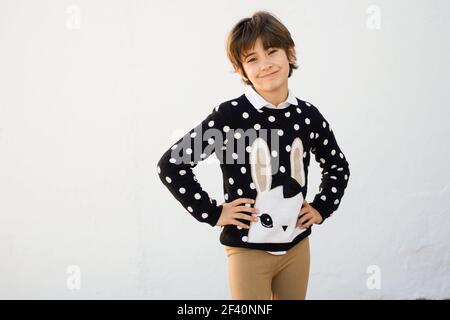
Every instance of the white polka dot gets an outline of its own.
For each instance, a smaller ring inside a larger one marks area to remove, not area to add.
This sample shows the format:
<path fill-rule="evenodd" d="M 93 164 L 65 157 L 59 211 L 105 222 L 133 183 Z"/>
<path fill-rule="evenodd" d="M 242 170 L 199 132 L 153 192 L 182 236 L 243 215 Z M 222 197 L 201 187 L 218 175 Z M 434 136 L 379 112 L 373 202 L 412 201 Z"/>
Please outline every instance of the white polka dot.
<path fill-rule="evenodd" d="M 208 140 L 208 144 L 213 144 L 214 143 L 214 139 L 213 138 L 209 138 Z"/>
<path fill-rule="evenodd" d="M 224 195 L 225 200 L 228 200 L 228 195 L 226 192 Z"/>
<path fill-rule="evenodd" d="M 176 147 L 177 149 L 177 144 L 173 145 L 171 148 L 173 151 Z"/>
<path fill-rule="evenodd" d="M 333 193 L 336 193 L 337 191 L 338 190 L 334 187 L 331 188 L 333 189 L 331 189 Z"/>
<path fill-rule="evenodd" d="M 201 215 L 203 219 L 205 219 L 209 216 L 208 215 L 207 213 L 202 213 L 202 215 Z"/>
<path fill-rule="evenodd" d="M 245 174 L 246 172 L 246 168 L 245 167 L 241 167 L 241 173 Z"/>
<path fill-rule="evenodd" d="M 261 127 L 260 124 L 259 125 L 258 123 L 254 125 L 254 129 L 256 130 L 260 130 Z"/>
<path fill-rule="evenodd" d="M 224 132 L 228 132 L 230 129 L 230 127 L 228 126 L 224 126 L 223 129 Z"/>
<path fill-rule="evenodd" d="M 232 179 L 231 176 L 228 180 L 231 185 L 235 184 L 234 183 L 233 177 Z"/>
<path fill-rule="evenodd" d="M 241 196 L 242 196 L 243 192 L 242 189 L 238 189 L 237 192 L 238 195 Z"/>
<path fill-rule="evenodd" d="M 284 133 L 283 130 L 279 129 L 281 130 L 278 130 L 278 134 L 279 136 L 283 136 Z"/>
<path fill-rule="evenodd" d="M 275 121 L 275 117 L 273 116 L 269 116 L 268 120 L 271 122 L 274 122 Z"/>
<path fill-rule="evenodd" d="M 295 130 L 299 130 L 299 125 L 298 124 L 294 124 L 294 128 Z"/>
<path fill-rule="evenodd" d="M 336 165 L 332 165 L 331 168 L 332 169 L 336 168 L 338 166 Z"/>
<path fill-rule="evenodd" d="M 285 171 L 285 167 L 284 166 L 280 166 L 280 172 L 284 173 Z"/>
<path fill-rule="evenodd" d="M 247 112 L 243 112 L 245 113 L 242 113 L 242 117 L 245 119 L 246 119 L 250 116 L 249 115 Z"/>
<path fill-rule="evenodd" d="M 310 123 L 310 119 L 309 118 L 305 118 L 305 123 L 309 125 Z"/>
<path fill-rule="evenodd" d="M 180 189 L 179 187 L 179 192 L 182 194 L 184 194 L 186 190 L 184 189 L 186 188 L 181 187 Z"/>
<path fill-rule="evenodd" d="M 247 242 L 248 241 L 248 237 L 247 236 L 243 236 L 242 239 L 243 242 Z"/>
<path fill-rule="evenodd" d="M 216 106 L 215 109 L 216 113 L 218 110 L 219 106 Z"/>
<path fill-rule="evenodd" d="M 175 163 L 176 161 L 176 159 L 172 158 L 170 158 L 169 161 L 171 163 Z"/>
<path fill-rule="evenodd" d="M 195 138 L 195 137 L 197 133 L 196 132 L 192 132 L 190 136 L 192 137 L 190 138 Z"/>
<path fill-rule="evenodd" d="M 249 154 L 251 151 L 251 146 L 247 146 L 246 149 L 246 150 Z"/>
<path fill-rule="evenodd" d="M 330 176 L 331 179 L 337 180 L 337 177 L 335 176 Z"/>
<path fill-rule="evenodd" d="M 336 150 L 334 148 L 331 152 L 331 155 L 335 156 L 334 155 L 336 154 Z"/>
<path fill-rule="evenodd" d="M 346 181 L 348 178 L 347 173 L 344 177 Z"/>
<path fill-rule="evenodd" d="M 250 188 L 253 189 L 255 189 L 255 185 L 252 181 L 250 184 Z"/>
<path fill-rule="evenodd" d="M 237 226 L 236 225 L 237 229 L 241 230 L 243 228 L 241 226 Z"/>
<path fill-rule="evenodd" d="M 320 198 L 321 200 L 326 201 L 326 196 L 324 195 L 323 194 Z"/>
<path fill-rule="evenodd" d="M 273 158 L 274 157 L 277 157 L 278 154 L 276 150 L 272 150 L 271 154 Z"/>
<path fill-rule="evenodd" d="M 186 154 L 191 154 L 192 153 L 192 149 L 191 148 L 187 148 L 186 150 Z"/>
<path fill-rule="evenodd" d="M 312 140 L 314 137 L 314 132 L 311 132 L 310 137 Z"/>
<path fill-rule="evenodd" d="M 193 176 L 193 179 L 196 181 L 198 181 L 196 177 L 197 176 Z"/>
<path fill-rule="evenodd" d="M 319 136 L 319 133 L 315 133 L 315 138 L 316 140 Z"/>
<path fill-rule="evenodd" d="M 286 146 L 286 151 L 289 152 L 291 151 L 291 146 L 289 145 Z"/>
<path fill-rule="evenodd" d="M 325 139 L 323 143 L 325 145 L 329 144 L 328 143 L 328 139 Z"/>
<path fill-rule="evenodd" d="M 188 211 L 192 213 L 193 211 L 192 207 L 188 206 L 187 209 Z"/>
<path fill-rule="evenodd" d="M 233 101 L 230 103 L 234 106 L 238 105 L 239 104 L 235 101 Z"/>
<path fill-rule="evenodd" d="M 321 158 L 320 157 L 320 162 L 323 163 L 327 162 L 324 160 L 326 159 Z"/>
<path fill-rule="evenodd" d="M 336 205 L 339 203 L 339 199 L 336 199 L 334 202 L 335 206 Z"/>
<path fill-rule="evenodd" d="M 286 117 L 290 117 L 290 112 L 286 112 L 285 115 Z"/>
<path fill-rule="evenodd" d="M 297 107 L 296 110 L 299 114 L 301 113 L 301 109 Z"/>
<path fill-rule="evenodd" d="M 161 170 L 159 166 L 157 166 L 157 171 L 159 175 L 161 172 Z"/>
<path fill-rule="evenodd" d="M 340 156 L 343 160 L 344 156 L 342 153 L 339 153 Z"/>
<path fill-rule="evenodd" d="M 206 157 L 206 154 L 205 153 L 201 153 L 200 155 L 200 159 L 201 157 L 202 159 Z"/>
<path fill-rule="evenodd" d="M 307 102 L 304 103 L 308 106 L 312 106 Z"/>
<path fill-rule="evenodd" d="M 236 160 L 237 158 L 238 160 L 238 154 L 236 153 L 232 153 L 232 158 Z"/>
<path fill-rule="evenodd" d="M 339 168 L 336 170 L 340 171 L 343 171 L 343 168 Z"/>
<path fill-rule="evenodd" d="M 212 120 L 208 122 L 208 126 L 211 127 L 214 125 L 214 121 Z"/>
<path fill-rule="evenodd" d="M 228 140 L 229 139 L 225 139 L 224 142 L 224 144 L 227 144 Z"/>
<path fill-rule="evenodd" d="M 186 171 L 184 170 L 180 170 L 179 173 L 181 175 L 185 175 L 186 173 Z"/>
<path fill-rule="evenodd" d="M 241 133 L 237 132 L 234 134 L 234 136 L 237 140 L 238 139 L 241 137 Z"/>
<path fill-rule="evenodd" d="M 198 193 L 197 192 L 194 196 L 195 199 L 199 200 L 201 197 L 202 196 Z"/>
<path fill-rule="evenodd" d="M 170 177 L 166 176 L 165 179 L 168 183 L 171 183 L 172 181 Z"/>
<path fill-rule="evenodd" d="M 326 126 L 326 122 L 324 120 L 323 122 L 323 128 L 327 127 Z"/>
<path fill-rule="evenodd" d="M 306 150 L 303 154 L 303 158 L 306 158 L 307 154 Z"/>

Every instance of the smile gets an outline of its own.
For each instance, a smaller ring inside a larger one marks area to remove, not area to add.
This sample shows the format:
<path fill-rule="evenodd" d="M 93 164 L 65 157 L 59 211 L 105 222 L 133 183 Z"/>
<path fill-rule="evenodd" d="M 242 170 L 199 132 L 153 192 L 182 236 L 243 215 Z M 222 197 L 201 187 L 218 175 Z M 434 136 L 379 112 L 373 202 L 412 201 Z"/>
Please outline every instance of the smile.
<path fill-rule="evenodd" d="M 270 74 L 266 75 L 260 78 L 266 78 L 271 77 L 277 74 L 279 70 L 277 71 L 276 71 Z"/>

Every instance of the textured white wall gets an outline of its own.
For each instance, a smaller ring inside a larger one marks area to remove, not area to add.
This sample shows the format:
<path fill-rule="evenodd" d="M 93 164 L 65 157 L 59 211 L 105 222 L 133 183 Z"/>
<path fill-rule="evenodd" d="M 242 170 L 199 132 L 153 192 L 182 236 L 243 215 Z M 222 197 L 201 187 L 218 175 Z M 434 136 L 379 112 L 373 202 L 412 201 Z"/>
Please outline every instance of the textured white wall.
<path fill-rule="evenodd" d="M 156 163 L 169 145 L 200 121 L 219 103 L 242 94 L 244 88 L 226 60 L 225 35 L 235 22 L 261 8 L 278 15 L 291 31 L 296 43 L 300 67 L 289 82 L 297 97 L 313 102 L 329 121 L 350 164 L 351 180 L 338 212 L 323 225 L 315 227 L 311 239 L 312 261 L 308 299 L 450 299 L 449 200 L 450 72 L 449 1 L 364 1 L 358 0 L 336 1 L 106 1 L 0 1 L 0 298 L 46 298 L 229 299 L 225 253 L 218 239 L 220 230 L 200 223 L 190 216 L 163 186 L 156 173 Z M 196 175 L 209 194 L 223 203 L 221 173 L 212 156 L 196 168 Z M 308 202 L 318 190 L 320 175 L 318 164 L 311 162 Z"/>

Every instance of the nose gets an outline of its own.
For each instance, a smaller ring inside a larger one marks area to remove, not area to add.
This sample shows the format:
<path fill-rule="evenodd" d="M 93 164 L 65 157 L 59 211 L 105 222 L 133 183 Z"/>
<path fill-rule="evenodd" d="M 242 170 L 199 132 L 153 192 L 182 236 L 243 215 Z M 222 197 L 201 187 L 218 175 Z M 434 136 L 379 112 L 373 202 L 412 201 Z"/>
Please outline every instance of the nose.
<path fill-rule="evenodd" d="M 282 225 L 283 230 L 286 231 L 286 230 L 288 226 L 289 225 Z"/>

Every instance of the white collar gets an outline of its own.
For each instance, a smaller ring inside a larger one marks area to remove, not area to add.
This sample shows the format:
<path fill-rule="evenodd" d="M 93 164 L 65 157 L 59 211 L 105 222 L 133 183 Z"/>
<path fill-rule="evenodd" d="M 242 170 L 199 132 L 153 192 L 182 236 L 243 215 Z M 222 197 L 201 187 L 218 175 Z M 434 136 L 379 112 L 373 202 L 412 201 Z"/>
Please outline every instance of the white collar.
<path fill-rule="evenodd" d="M 267 106 L 269 108 L 278 109 L 282 109 L 287 107 L 292 104 L 294 105 L 298 105 L 297 99 L 293 93 L 289 88 L 288 91 L 288 95 L 287 99 L 276 107 L 272 104 L 266 101 L 261 95 L 257 93 L 251 85 L 249 85 L 245 92 L 245 95 L 247 98 L 256 109 L 259 110 L 263 107 Z"/>

